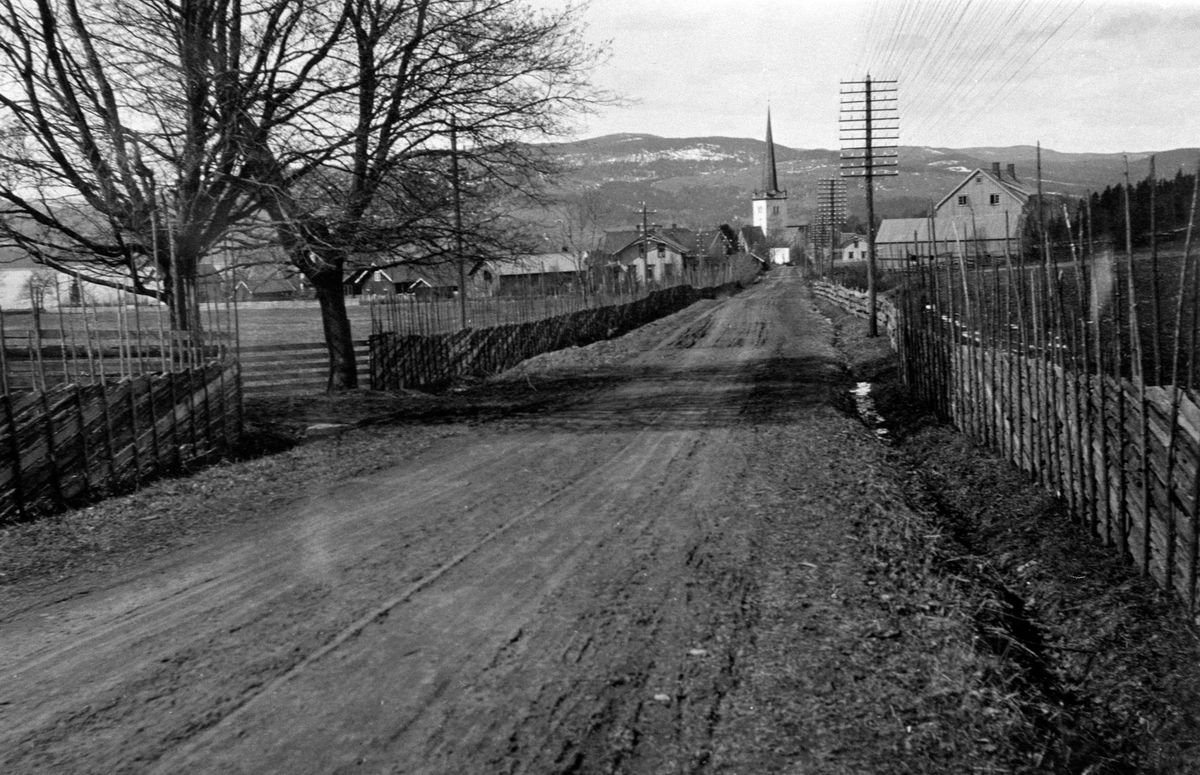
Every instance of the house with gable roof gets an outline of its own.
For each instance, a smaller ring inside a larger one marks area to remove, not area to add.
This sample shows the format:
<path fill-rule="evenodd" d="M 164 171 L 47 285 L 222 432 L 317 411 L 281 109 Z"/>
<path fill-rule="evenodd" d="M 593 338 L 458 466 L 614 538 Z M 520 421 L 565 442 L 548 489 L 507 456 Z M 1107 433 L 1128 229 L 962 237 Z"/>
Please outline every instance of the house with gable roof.
<path fill-rule="evenodd" d="M 865 235 L 841 232 L 838 245 L 839 259 L 844 262 L 864 261 L 868 260 L 868 240 Z"/>
<path fill-rule="evenodd" d="M 509 260 L 488 262 L 488 270 L 492 294 L 507 296 L 555 294 L 569 291 L 585 281 L 587 273 L 586 254 L 582 257 L 567 251 L 518 255 Z"/>
<path fill-rule="evenodd" d="M 902 264 L 917 258 L 933 255 L 972 258 L 1004 256 L 1006 250 L 1015 255 L 1019 250 L 1020 236 L 1030 200 L 1037 194 L 1035 187 L 1017 177 L 1014 163 L 1002 169 L 1000 162 L 994 162 L 990 169 L 976 168 L 935 205 L 933 218 L 886 219 L 881 223 L 876 239 L 876 254 L 879 261 Z M 931 251 L 930 246 L 934 241 L 937 247 Z"/>
<path fill-rule="evenodd" d="M 651 225 L 644 235 L 640 229 L 606 232 L 601 254 L 608 267 L 620 267 L 622 272 L 633 272 L 639 283 L 668 280 L 678 277 L 685 267 L 685 260 L 690 259 L 696 255 L 696 234 L 692 230 L 672 225 L 669 229 Z"/>

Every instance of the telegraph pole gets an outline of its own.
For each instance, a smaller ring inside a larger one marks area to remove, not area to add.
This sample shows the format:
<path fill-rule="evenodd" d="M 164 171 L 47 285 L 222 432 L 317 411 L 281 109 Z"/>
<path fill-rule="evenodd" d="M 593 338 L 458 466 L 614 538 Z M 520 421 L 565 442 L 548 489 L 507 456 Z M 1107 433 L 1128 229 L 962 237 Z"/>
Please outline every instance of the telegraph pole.
<path fill-rule="evenodd" d="M 841 177 L 864 177 L 867 214 L 869 336 L 877 336 L 876 252 L 875 242 L 873 182 L 875 177 L 894 176 L 899 172 L 894 167 L 898 166 L 898 113 L 895 81 L 872 80 L 869 73 L 863 81 L 841 81 Z"/>
<path fill-rule="evenodd" d="M 814 244 L 828 243 L 830 251 L 829 269 L 832 270 L 841 223 L 845 220 L 846 198 L 844 180 L 830 178 L 818 181 L 817 204 L 817 232 L 814 236 Z"/>
<path fill-rule="evenodd" d="M 460 190 L 460 175 L 459 170 L 456 120 L 452 115 L 450 125 L 451 156 L 455 229 L 455 238 L 459 272 L 459 290 L 461 321 L 461 325 L 464 330 L 468 327 L 468 312 L 466 278 L 466 260 L 463 253 L 462 216 Z"/>
<path fill-rule="evenodd" d="M 642 241 L 641 250 L 643 261 L 643 281 L 648 285 L 649 280 L 648 277 L 649 256 L 648 231 L 649 227 L 648 216 L 652 214 L 657 214 L 657 211 L 649 211 L 647 208 L 647 203 L 643 201 L 640 213 L 642 217 L 641 227 Z"/>

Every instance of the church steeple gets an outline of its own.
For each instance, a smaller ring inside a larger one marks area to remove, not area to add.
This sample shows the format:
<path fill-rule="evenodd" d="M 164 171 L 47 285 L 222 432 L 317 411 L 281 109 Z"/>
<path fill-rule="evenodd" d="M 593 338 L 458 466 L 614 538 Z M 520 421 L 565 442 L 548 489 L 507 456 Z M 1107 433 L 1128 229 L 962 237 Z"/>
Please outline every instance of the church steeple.
<path fill-rule="evenodd" d="M 787 191 L 779 187 L 770 111 L 768 107 L 765 151 L 762 184 L 762 190 L 755 192 L 753 198 L 752 224 L 761 228 L 764 234 L 769 235 L 780 231 L 786 227 L 788 222 L 787 201 Z"/>
<path fill-rule="evenodd" d="M 771 121 L 770 109 L 768 106 L 766 134 L 766 146 L 763 175 L 763 192 L 769 196 L 779 191 L 777 176 L 776 163 Z"/>

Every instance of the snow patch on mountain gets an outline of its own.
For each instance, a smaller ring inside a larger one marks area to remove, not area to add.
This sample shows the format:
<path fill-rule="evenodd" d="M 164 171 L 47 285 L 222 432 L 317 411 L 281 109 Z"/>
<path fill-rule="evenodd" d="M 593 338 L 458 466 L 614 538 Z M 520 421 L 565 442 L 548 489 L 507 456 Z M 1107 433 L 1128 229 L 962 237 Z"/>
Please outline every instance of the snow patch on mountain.
<path fill-rule="evenodd" d="M 749 157 L 743 153 L 729 153 L 721 150 L 718 146 L 710 144 L 700 144 L 695 146 L 657 150 L 643 150 L 632 153 L 590 158 L 590 164 L 621 163 L 646 164 L 662 161 L 693 162 L 745 161 Z"/>

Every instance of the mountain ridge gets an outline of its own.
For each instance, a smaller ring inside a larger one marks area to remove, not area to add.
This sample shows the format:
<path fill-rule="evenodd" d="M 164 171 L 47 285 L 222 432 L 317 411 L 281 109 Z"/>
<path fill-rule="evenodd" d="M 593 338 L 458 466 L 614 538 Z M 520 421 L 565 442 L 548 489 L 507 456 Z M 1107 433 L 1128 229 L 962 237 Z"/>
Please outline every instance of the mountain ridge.
<path fill-rule="evenodd" d="M 539 145 L 568 169 L 559 184 L 563 195 L 570 198 L 588 191 L 614 213 L 609 226 L 627 225 L 640 202 L 659 212 L 659 220 L 709 227 L 717 223 L 749 221 L 751 195 L 761 185 L 765 140 L 714 135 L 678 138 L 628 132 Z M 946 195 L 975 169 L 988 169 L 995 163 L 1016 165 L 1019 179 L 1035 184 L 1037 145 L 954 148 L 903 145 L 898 148 L 898 175 L 876 179 L 876 210 L 883 217 L 909 217 Z M 1147 176 L 1147 159 L 1155 155 L 1159 178 L 1175 176 L 1177 169 L 1193 170 L 1200 148 L 1180 148 L 1136 154 L 1059 151 L 1041 148 L 1042 180 L 1045 193 L 1079 197 L 1122 182 L 1127 158 L 1134 182 Z M 839 177 L 839 150 L 796 148 L 775 142 L 775 150 L 780 186 L 789 192 L 790 221 L 808 223 L 814 218 L 818 180 Z M 860 182 L 847 182 L 848 211 L 862 217 L 865 209 Z"/>

